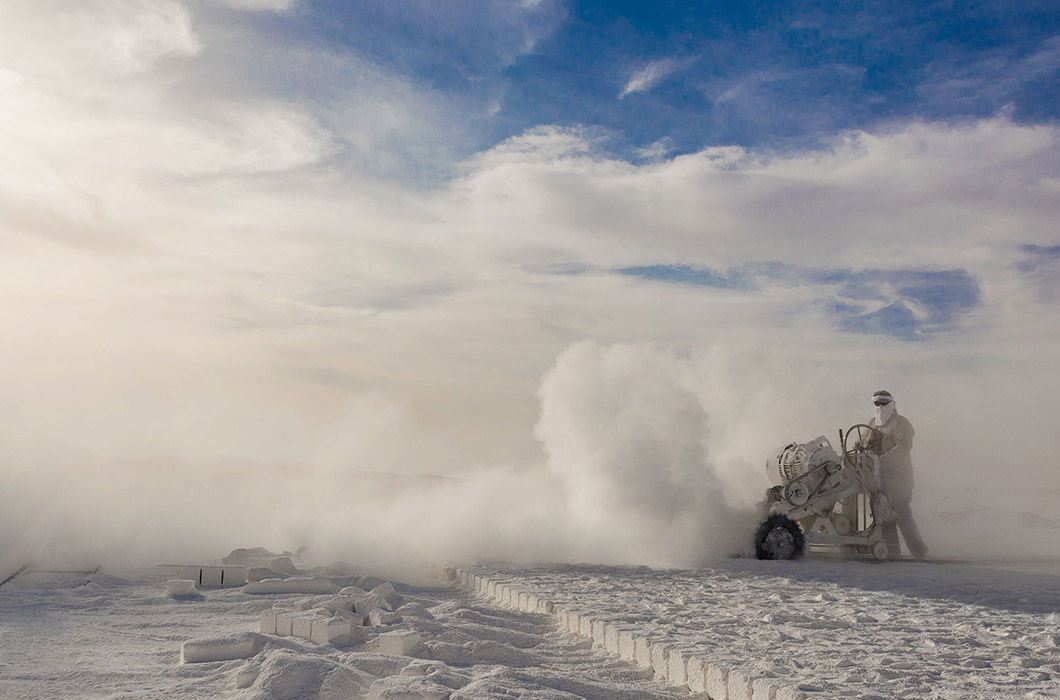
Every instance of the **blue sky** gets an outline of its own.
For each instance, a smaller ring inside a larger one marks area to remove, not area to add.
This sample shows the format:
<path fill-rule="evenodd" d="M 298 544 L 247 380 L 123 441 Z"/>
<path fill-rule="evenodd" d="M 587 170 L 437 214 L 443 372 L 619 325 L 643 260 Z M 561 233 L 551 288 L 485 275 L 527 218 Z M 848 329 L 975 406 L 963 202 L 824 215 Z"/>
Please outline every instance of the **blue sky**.
<path fill-rule="evenodd" d="M 989 117 L 1005 109 L 1017 123 L 1054 121 L 1060 108 L 1057 73 L 1060 63 L 1060 7 L 1040 2 L 841 3 L 733 2 L 387 2 L 300 2 L 289 14 L 251 17 L 249 21 L 279 42 L 292 42 L 366 58 L 459 106 L 461 122 L 451 126 L 468 134 L 463 148 L 479 150 L 540 124 L 589 125 L 605 131 L 610 149 L 626 158 L 661 141 L 668 155 L 698 151 L 706 146 L 733 145 L 787 149 L 818 146 L 845 129 L 868 129 L 905 119 L 948 120 Z M 321 88 L 283 84 L 281 90 Z"/>

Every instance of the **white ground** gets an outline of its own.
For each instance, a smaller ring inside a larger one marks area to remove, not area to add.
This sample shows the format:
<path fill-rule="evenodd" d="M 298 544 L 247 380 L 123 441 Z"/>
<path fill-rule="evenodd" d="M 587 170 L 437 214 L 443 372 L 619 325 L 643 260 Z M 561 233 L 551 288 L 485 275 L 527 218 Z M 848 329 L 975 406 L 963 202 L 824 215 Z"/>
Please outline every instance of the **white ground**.
<path fill-rule="evenodd" d="M 238 589 L 204 590 L 201 599 L 177 601 L 164 596 L 164 575 L 154 571 L 119 577 L 28 573 L 0 587 L 0 696 L 26 698 L 81 697 L 354 697 L 370 693 L 394 697 L 678 697 L 690 691 L 652 678 L 652 672 L 609 655 L 580 637 L 559 630 L 552 614 L 511 611 L 452 586 L 397 586 L 404 599 L 425 605 L 430 615 L 408 615 L 399 622 L 373 630 L 366 643 L 336 647 L 269 635 L 264 650 L 252 659 L 180 665 L 181 642 L 258 630 L 260 612 L 280 602 L 309 608 L 331 596 L 249 595 Z M 819 697 L 1060 697 L 1060 564 L 872 563 L 807 560 L 799 562 L 728 560 L 705 569 L 680 571 L 582 566 L 517 567 L 481 566 L 468 569 L 496 580 L 509 580 L 547 600 L 580 609 L 755 676 L 772 678 L 771 686 Z M 417 629 L 425 641 L 410 657 L 384 656 L 372 650 L 376 631 Z M 368 586 L 379 580 L 336 580 Z"/>

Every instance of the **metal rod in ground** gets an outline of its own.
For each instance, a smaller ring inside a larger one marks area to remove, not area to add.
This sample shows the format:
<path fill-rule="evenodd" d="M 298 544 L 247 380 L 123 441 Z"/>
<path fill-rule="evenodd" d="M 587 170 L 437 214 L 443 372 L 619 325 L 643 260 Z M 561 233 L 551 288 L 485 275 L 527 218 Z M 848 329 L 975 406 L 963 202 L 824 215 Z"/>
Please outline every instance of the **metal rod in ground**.
<path fill-rule="evenodd" d="M 33 563 L 32 562 L 28 562 L 21 567 L 2 581 L 0 581 L 0 586 L 2 586 L 23 573 L 32 567 Z"/>

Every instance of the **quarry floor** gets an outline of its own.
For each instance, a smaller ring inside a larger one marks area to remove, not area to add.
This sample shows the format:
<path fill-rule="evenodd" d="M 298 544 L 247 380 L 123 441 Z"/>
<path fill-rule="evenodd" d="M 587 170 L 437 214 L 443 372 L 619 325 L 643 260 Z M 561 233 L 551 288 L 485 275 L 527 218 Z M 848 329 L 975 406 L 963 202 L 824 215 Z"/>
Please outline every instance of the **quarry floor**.
<path fill-rule="evenodd" d="M 174 601 L 163 593 L 164 576 L 153 570 L 113 575 L 25 574 L 0 587 L 0 697 L 177 697 L 292 698 L 398 697 L 669 698 L 701 694 L 709 672 L 711 697 L 902 697 L 975 698 L 1060 696 L 1060 564 L 1048 562 L 872 563 L 807 559 L 795 563 L 736 559 L 692 571 L 579 565 L 549 566 L 479 565 L 448 571 L 456 580 L 426 585 L 394 584 L 406 601 L 419 603 L 428 611 L 378 628 L 416 630 L 424 641 L 407 656 L 388 656 L 375 651 L 372 635 L 355 645 L 318 645 L 296 638 L 268 636 L 264 649 L 253 658 L 181 665 L 182 642 L 258 631 L 260 613 L 278 603 L 308 607 L 327 597 L 294 594 L 250 595 L 237 588 L 204 590 L 200 599 Z"/>

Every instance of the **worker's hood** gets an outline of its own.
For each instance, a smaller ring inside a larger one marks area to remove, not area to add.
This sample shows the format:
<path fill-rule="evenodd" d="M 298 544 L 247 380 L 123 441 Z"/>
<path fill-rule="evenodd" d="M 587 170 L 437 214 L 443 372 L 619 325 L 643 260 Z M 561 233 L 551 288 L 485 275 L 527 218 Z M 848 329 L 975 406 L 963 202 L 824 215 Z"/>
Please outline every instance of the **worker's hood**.
<path fill-rule="evenodd" d="M 875 407 L 875 416 L 877 424 L 882 426 L 889 421 L 896 411 L 896 404 L 893 400 L 884 405 Z"/>

